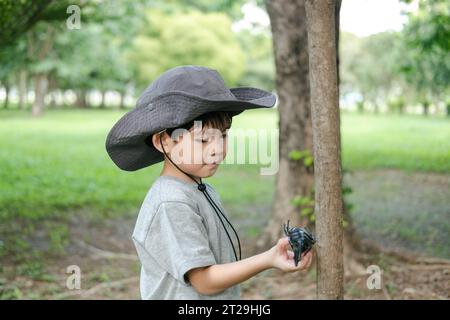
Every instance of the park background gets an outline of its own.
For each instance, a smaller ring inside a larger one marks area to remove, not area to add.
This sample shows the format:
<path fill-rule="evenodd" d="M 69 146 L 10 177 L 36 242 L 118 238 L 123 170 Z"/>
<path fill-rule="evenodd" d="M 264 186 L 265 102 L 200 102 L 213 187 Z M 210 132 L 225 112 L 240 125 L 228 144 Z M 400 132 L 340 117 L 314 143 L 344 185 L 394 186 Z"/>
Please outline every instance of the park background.
<path fill-rule="evenodd" d="M 171 67 L 186 64 L 204 65 L 219 70 L 228 86 L 254 86 L 278 93 L 270 21 L 264 1 L 197 0 L 187 1 L 92 1 L 1 1 L 0 98 L 0 299 L 139 299 L 138 277 L 140 268 L 130 236 L 142 200 L 161 169 L 161 164 L 132 173 L 119 170 L 108 157 L 104 146 L 107 132 L 122 115 L 133 108 L 137 97 L 154 78 Z M 343 0 L 340 15 L 339 55 L 339 79 L 345 204 L 359 243 L 349 250 L 351 256 L 359 256 L 346 264 L 345 299 L 448 299 L 450 290 L 449 260 L 450 256 L 450 106 L 449 75 L 450 7 L 446 0 L 408 1 Z M 224 165 L 208 180 L 217 190 L 242 239 L 244 257 L 259 251 L 258 240 L 267 230 L 276 194 L 276 176 L 260 176 L 260 165 Z M 315 271 L 313 267 L 307 275 L 284 275 L 274 270 L 266 271 L 243 284 L 243 297 L 250 299 L 310 299 L 315 297 Z M 233 128 L 279 128 L 279 106 L 271 110 L 248 110 L 233 119 Z M 302 222 L 314 223 L 311 199 L 300 195 L 292 200 Z M 67 266 L 76 264 L 82 269 L 82 290 L 72 291 L 66 288 Z M 366 266 L 377 264 L 383 271 L 383 285 L 381 290 L 368 290 Z M 311 155 L 303 150 L 290 150 L 290 161 L 300 162 L 307 168 L 311 166 Z M 72 15 L 78 11 L 70 5 L 80 8 L 79 29 Z M 361 252 L 361 242 L 373 249 Z M 279 1 L 288 5 L 297 1 Z"/>

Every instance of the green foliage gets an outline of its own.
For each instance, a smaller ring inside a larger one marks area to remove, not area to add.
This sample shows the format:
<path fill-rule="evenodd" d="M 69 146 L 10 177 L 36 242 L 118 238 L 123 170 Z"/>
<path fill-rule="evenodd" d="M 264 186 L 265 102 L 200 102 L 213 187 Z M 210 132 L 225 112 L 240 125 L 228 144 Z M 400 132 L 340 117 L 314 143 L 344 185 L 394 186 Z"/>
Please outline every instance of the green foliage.
<path fill-rule="evenodd" d="M 403 73 L 407 82 L 415 88 L 414 95 L 418 100 L 446 99 L 450 94 L 450 62 L 447 55 L 450 51 L 450 13 L 448 1 L 442 0 L 429 0 L 417 2 L 419 6 L 417 12 L 410 12 L 408 15 L 408 22 L 403 31 L 403 40 L 406 50 L 401 64 Z"/>
<path fill-rule="evenodd" d="M 370 102 L 373 104 L 378 104 L 383 103 L 385 98 L 394 93 L 403 92 L 405 88 L 403 84 L 402 79 L 399 75 L 400 71 L 399 61 L 402 61 L 402 49 L 400 41 L 400 34 L 393 32 L 384 32 L 372 35 L 364 38 L 360 38 L 350 33 L 342 32 L 340 49 L 341 83 L 341 88 L 344 95 L 348 93 L 357 93 L 362 97 L 357 106 L 359 111 L 363 111 L 365 102 Z"/>
<path fill-rule="evenodd" d="M 23 0 L 19 1 L 13 0 L 0 0 L 0 45 L 3 49 L 6 45 L 10 45 L 21 34 L 22 34 L 37 22 L 45 9 L 51 2 L 51 0 Z"/>
<path fill-rule="evenodd" d="M 141 87 L 145 87 L 156 77 L 168 69 L 178 65 L 193 64 L 204 65 L 218 70 L 229 86 L 235 85 L 243 73 L 245 65 L 245 56 L 236 38 L 231 29 L 231 21 L 226 15 L 219 13 L 210 13 L 204 14 L 196 11 L 182 12 L 174 12 L 169 15 L 157 10 L 149 10 L 147 14 L 147 23 L 136 38 L 128 56 L 135 67 L 135 71 L 138 83 Z"/>
<path fill-rule="evenodd" d="M 406 103 L 404 97 L 400 96 L 398 96 L 390 99 L 387 104 L 390 111 L 393 112 L 397 112 L 401 114 L 403 113 L 406 106 Z"/>
<path fill-rule="evenodd" d="M 275 89 L 275 69 L 272 46 L 272 40 L 269 32 L 254 32 L 247 30 L 242 30 L 237 34 L 240 45 L 245 53 L 247 62 L 245 72 L 239 82 L 239 85 L 248 86 L 250 83 L 251 85 L 271 91 Z"/>
<path fill-rule="evenodd" d="M 427 1 L 418 1 L 418 11 L 411 11 L 407 14 L 408 20 L 403 30 L 396 32 L 383 32 L 361 38 L 345 32 L 341 32 L 340 58 L 341 88 L 343 95 L 356 93 L 359 97 L 357 104 L 358 110 L 362 111 L 364 107 L 372 105 L 376 107 L 386 104 L 390 110 L 400 111 L 404 108 L 398 103 L 399 96 L 403 98 L 405 105 L 415 105 L 419 102 L 426 110 L 426 105 L 433 104 L 440 108 L 443 102 L 450 94 L 450 61 L 447 56 L 450 49 L 450 13 L 448 1 L 442 0 L 431 0 Z"/>
<path fill-rule="evenodd" d="M 247 0 L 218 0 L 214 1 L 206 0 L 160 0 L 157 7 L 166 11 L 170 11 L 189 10 L 196 10 L 204 13 L 221 12 L 226 14 L 234 20 L 239 19 L 243 17 L 241 7 Z"/>
<path fill-rule="evenodd" d="M 299 207 L 300 211 L 300 216 L 305 217 L 310 221 L 315 221 L 314 206 L 315 201 L 313 200 L 314 195 L 310 195 L 312 196 L 297 196 L 292 199 L 291 202 L 294 206 Z"/>
<path fill-rule="evenodd" d="M 299 161 L 303 159 L 303 163 L 306 168 L 307 166 L 307 168 L 312 166 L 314 161 L 311 153 L 310 150 L 306 149 L 304 150 L 295 150 L 291 151 L 288 155 L 289 158 L 296 161 Z"/>
<path fill-rule="evenodd" d="M 13 285 L 13 286 L 2 285 L 1 281 L 0 284 L 0 300 L 17 300 L 22 299 L 23 295 L 22 291 L 16 286 Z"/>
<path fill-rule="evenodd" d="M 65 252 L 65 247 L 68 243 L 69 235 L 69 231 L 67 225 L 62 224 L 53 222 L 47 222 L 45 227 L 46 227 L 50 241 L 50 251 L 55 254 L 61 254 Z"/>

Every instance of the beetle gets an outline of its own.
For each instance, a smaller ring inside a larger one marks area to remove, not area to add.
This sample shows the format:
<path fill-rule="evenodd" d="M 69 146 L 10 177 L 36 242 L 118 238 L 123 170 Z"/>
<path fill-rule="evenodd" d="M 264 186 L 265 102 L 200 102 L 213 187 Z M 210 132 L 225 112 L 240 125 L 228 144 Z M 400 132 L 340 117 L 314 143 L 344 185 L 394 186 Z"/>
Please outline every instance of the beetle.
<path fill-rule="evenodd" d="M 289 242 L 292 248 L 294 255 L 295 266 L 297 266 L 299 261 L 301 261 L 301 257 L 303 252 L 305 254 L 311 250 L 312 246 L 316 243 L 316 239 L 310 232 L 303 228 L 299 227 L 289 227 L 289 221 L 288 219 L 287 224 L 283 224 L 283 230 L 285 235 L 289 237 Z"/>

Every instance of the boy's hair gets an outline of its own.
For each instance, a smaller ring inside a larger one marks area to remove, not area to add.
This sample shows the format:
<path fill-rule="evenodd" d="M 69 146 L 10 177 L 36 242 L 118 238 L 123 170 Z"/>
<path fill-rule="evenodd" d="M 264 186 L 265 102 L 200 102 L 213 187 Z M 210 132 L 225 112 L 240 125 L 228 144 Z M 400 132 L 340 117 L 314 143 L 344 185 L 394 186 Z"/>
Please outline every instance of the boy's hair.
<path fill-rule="evenodd" d="M 194 121 L 202 121 L 202 129 L 203 131 L 206 127 L 211 128 L 218 129 L 221 131 L 231 128 L 232 118 L 227 112 L 223 111 L 217 111 L 213 112 L 206 113 L 200 116 L 195 119 L 180 126 L 175 128 L 166 128 L 166 132 L 171 136 L 173 132 L 177 129 L 183 129 L 190 130 L 194 125 Z M 153 148 L 152 137 L 151 135 L 145 139 L 145 143 Z"/>

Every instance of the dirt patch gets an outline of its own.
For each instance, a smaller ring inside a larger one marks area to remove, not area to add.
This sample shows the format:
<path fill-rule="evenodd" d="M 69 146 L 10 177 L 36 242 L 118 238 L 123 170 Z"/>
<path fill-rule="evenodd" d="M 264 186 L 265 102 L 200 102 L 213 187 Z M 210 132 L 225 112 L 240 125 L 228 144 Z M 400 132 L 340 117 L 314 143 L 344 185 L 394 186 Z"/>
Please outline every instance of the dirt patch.
<path fill-rule="evenodd" d="M 450 261 L 443 259 L 430 259 L 425 256 L 440 256 L 447 259 L 450 252 L 449 233 L 450 193 L 448 175 L 416 173 L 412 174 L 384 170 L 382 171 L 358 172 L 347 174 L 345 180 L 354 190 L 348 200 L 355 205 L 353 215 L 358 233 L 363 239 L 375 242 L 386 252 L 368 256 L 357 268 L 346 267 L 345 286 L 345 299 L 449 299 L 450 287 Z M 20 264 L 9 261 L 2 262 L 0 269 L 0 297 L 6 299 L 140 299 L 139 288 L 139 278 L 140 266 L 131 237 L 136 217 L 132 215 L 127 217 L 94 221 L 76 213 L 68 223 L 69 239 L 62 254 L 40 256 L 38 261 L 30 260 Z M 242 298 L 247 299 L 315 299 L 316 283 L 315 266 L 307 273 L 284 274 L 276 270 L 268 270 L 242 284 Z M 225 205 L 242 237 L 243 258 L 255 253 L 253 249 L 256 239 L 270 214 L 270 207 L 263 204 L 253 207 Z M 68 276 L 67 267 L 77 265 L 81 271 L 81 290 L 67 290 L 66 283 Z M 371 265 L 378 265 L 382 273 L 380 289 L 368 289 L 367 280 L 370 275 L 365 270 Z M 393 249 L 402 252 L 413 252 L 424 257 L 411 262 L 399 259 L 397 255 L 389 253 Z M 47 247 L 47 243 L 42 244 L 33 248 Z"/>
<path fill-rule="evenodd" d="M 344 182 L 354 190 L 347 198 L 348 202 L 354 205 L 352 213 L 356 229 L 362 238 L 374 241 L 390 249 L 404 249 L 418 253 L 450 259 L 450 243 L 449 239 L 450 229 L 450 175 L 426 173 L 409 173 L 393 170 L 376 170 L 372 171 L 351 172 L 344 177 Z"/>
<path fill-rule="evenodd" d="M 72 243 L 67 248 L 67 254 L 62 257 L 49 257 L 45 262 L 46 279 L 33 279 L 16 273 L 13 265 L 6 266 L 3 273 L 8 279 L 2 286 L 3 293 L 9 291 L 11 298 L 32 299 L 140 299 L 139 290 L 139 274 L 140 266 L 130 238 L 135 218 L 109 220 L 101 223 L 92 223 L 85 221 L 80 221 L 70 226 Z M 450 263 L 441 262 L 432 264 L 411 264 L 402 262 L 393 257 L 384 254 L 368 258 L 367 265 L 378 264 L 382 271 L 382 289 L 368 290 L 366 282 L 369 275 L 364 272 L 348 274 L 345 279 L 345 299 L 448 299 L 450 290 Z M 242 284 L 242 299 L 315 299 L 316 283 L 315 266 L 307 273 L 284 274 L 276 270 L 268 270 Z M 78 265 L 82 271 L 81 290 L 70 290 L 66 288 L 67 268 L 71 265 Z M 252 240 L 247 238 L 242 240 L 245 245 L 243 249 L 244 256 L 251 254 L 253 246 Z"/>

